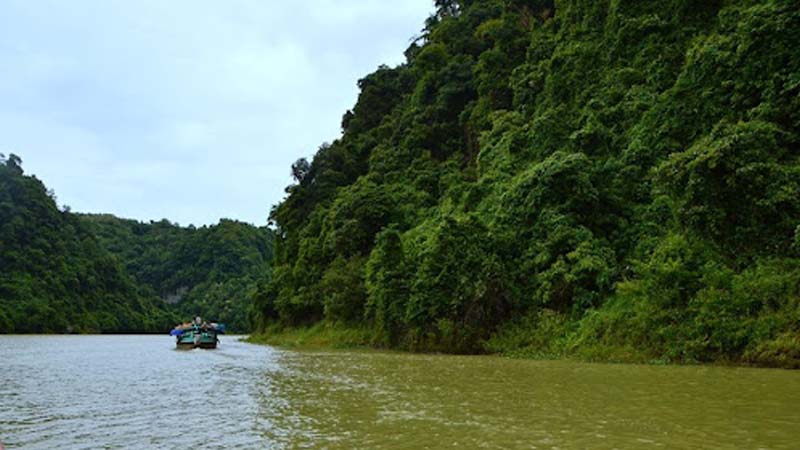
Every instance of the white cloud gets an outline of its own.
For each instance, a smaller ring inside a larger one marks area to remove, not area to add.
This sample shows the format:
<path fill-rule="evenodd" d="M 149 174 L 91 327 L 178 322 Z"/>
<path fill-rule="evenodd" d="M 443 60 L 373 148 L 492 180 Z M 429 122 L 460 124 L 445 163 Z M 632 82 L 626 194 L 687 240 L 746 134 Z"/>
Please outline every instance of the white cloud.
<path fill-rule="evenodd" d="M 271 205 L 281 199 L 289 177 L 289 164 L 299 157 L 311 155 L 321 143 L 338 137 L 341 114 L 356 101 L 356 81 L 383 63 L 399 64 L 411 37 L 417 34 L 432 7 L 430 0 L 383 1 L 373 0 L 323 0 L 292 2 L 247 0 L 227 1 L 116 1 L 86 0 L 70 2 L 13 0 L 5 2 L 0 19 L 0 152 L 14 151 L 23 157 L 24 167 L 55 189 L 60 201 L 80 211 L 105 212 L 146 220 L 165 217 L 183 224 L 214 223 L 221 215 L 263 224 Z"/>

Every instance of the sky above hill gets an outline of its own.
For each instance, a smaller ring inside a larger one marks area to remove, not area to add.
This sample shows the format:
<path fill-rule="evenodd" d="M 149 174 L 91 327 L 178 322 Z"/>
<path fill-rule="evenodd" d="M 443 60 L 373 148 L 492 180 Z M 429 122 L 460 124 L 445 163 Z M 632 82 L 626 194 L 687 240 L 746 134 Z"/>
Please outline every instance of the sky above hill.
<path fill-rule="evenodd" d="M 289 165 L 299 157 L 310 157 L 322 143 L 339 138 L 342 114 L 354 104 L 358 93 L 356 81 L 383 64 L 392 66 L 404 62 L 403 53 L 433 9 L 432 0 L 308 0 L 303 2 L 268 0 L 176 0 L 116 1 L 106 0 L 54 1 L 5 0 L 0 8 L 0 153 L 20 155 L 26 172 L 37 176 L 56 192 L 59 204 L 81 212 L 104 212 L 145 221 L 165 218 L 181 224 L 209 225 L 224 217 L 265 225 L 270 207 L 284 198 L 284 189 L 291 181 Z"/>

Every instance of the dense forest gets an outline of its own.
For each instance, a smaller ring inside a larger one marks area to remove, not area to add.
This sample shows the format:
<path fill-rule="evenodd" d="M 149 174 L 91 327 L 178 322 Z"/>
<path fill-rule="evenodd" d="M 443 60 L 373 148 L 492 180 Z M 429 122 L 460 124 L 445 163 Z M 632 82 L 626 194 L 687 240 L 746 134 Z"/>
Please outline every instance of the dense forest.
<path fill-rule="evenodd" d="M 800 8 L 791 0 L 638 1 L 622 0 L 436 0 L 436 11 L 406 52 L 407 62 L 395 68 L 383 67 L 359 81 L 360 94 L 355 106 L 342 117 L 342 137 L 320 147 L 311 161 L 300 159 L 291 168 L 296 182 L 287 188 L 288 197 L 270 212 L 277 238 L 272 281 L 256 294 L 261 329 L 275 332 L 316 324 L 361 329 L 371 345 L 427 351 L 496 352 L 534 356 L 572 356 L 593 359 L 680 362 L 722 361 L 791 367 L 800 367 Z"/>
<path fill-rule="evenodd" d="M 164 303 L 142 291 L 126 272 L 118 260 L 105 251 L 84 221 L 77 215 L 58 209 L 52 192 L 48 192 L 41 180 L 24 174 L 19 157 L 12 154 L 7 158 L 0 154 L 0 333 L 93 332 L 160 332 L 169 329 L 178 318 Z"/>
<path fill-rule="evenodd" d="M 166 332 L 177 322 L 199 315 L 226 323 L 230 331 L 245 332 L 251 329 L 252 297 L 269 278 L 269 263 L 272 257 L 272 232 L 265 227 L 258 228 L 241 222 L 223 219 L 216 226 L 183 227 L 164 221 L 145 223 L 103 215 L 76 214 L 57 207 L 54 195 L 36 177 L 24 175 L 19 156 L 0 157 L 0 307 L 0 333 L 55 332 Z"/>
<path fill-rule="evenodd" d="M 639 2 L 627 0 L 436 0 L 436 10 L 406 51 L 406 62 L 393 68 L 383 66 L 359 81 L 359 100 L 342 118 L 342 136 L 291 167 L 295 182 L 286 188 L 287 197 L 270 211 L 271 230 L 229 220 L 200 228 L 179 226 L 166 221 L 145 223 L 103 215 L 76 214 L 58 208 L 54 196 L 37 178 L 24 174 L 18 156 L 0 156 L 0 332 L 111 332 L 164 331 L 176 320 L 197 314 L 228 322 L 235 331 L 249 330 L 252 315 L 261 331 L 338 329 L 373 346 L 414 350 L 636 361 L 691 362 L 717 361 L 800 368 L 800 8 L 791 0 L 739 0 Z"/>
<path fill-rule="evenodd" d="M 269 264 L 272 258 L 272 232 L 265 227 L 258 228 L 246 223 L 224 219 L 215 225 L 197 228 L 193 226 L 183 227 L 165 220 L 147 223 L 106 215 L 81 215 L 106 251 L 118 258 L 137 285 L 150 294 L 174 305 L 182 317 L 204 316 L 225 323 L 230 331 L 245 332 L 251 330 L 252 298 L 258 287 L 269 280 Z"/>

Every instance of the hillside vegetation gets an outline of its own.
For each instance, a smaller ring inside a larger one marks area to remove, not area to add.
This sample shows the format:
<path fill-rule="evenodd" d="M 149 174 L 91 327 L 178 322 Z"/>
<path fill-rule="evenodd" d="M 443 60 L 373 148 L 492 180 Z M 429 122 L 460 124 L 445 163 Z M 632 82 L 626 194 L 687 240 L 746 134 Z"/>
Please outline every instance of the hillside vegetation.
<path fill-rule="evenodd" d="M 256 297 L 262 331 L 323 324 L 368 329 L 366 341 L 375 346 L 450 352 L 496 352 L 537 356 L 572 356 L 603 360 L 718 361 L 799 367 L 800 355 L 800 8 L 789 0 L 740 1 L 520 0 L 437 0 L 437 13 L 428 19 L 421 36 L 406 50 L 407 62 L 395 68 L 383 67 L 359 81 L 360 95 L 354 108 L 342 117 L 342 137 L 319 148 L 312 161 L 300 160 L 291 167 L 296 181 L 270 215 L 277 231 L 273 279 Z"/>
<path fill-rule="evenodd" d="M 251 330 L 252 298 L 259 284 L 265 284 L 269 278 L 269 264 L 272 258 L 272 232 L 265 227 L 260 228 L 238 221 L 223 219 L 216 225 L 199 227 L 182 227 L 165 220 L 147 223 L 105 215 L 81 215 L 101 245 L 119 260 L 135 282 L 148 293 L 174 305 L 174 309 L 185 319 L 200 315 L 225 323 L 230 331 L 246 332 Z"/>
<path fill-rule="evenodd" d="M 12 155 L 7 159 L 0 154 L 0 333 L 129 332 L 161 332 L 169 329 L 178 318 L 160 300 L 141 291 L 117 260 L 105 251 L 83 221 L 75 214 L 58 209 L 53 196 L 36 177 L 24 175 L 19 157 Z"/>
<path fill-rule="evenodd" d="M 198 315 L 225 323 L 231 332 L 249 332 L 252 327 L 252 304 L 259 285 L 265 285 L 269 279 L 269 266 L 272 256 L 272 231 L 225 218 L 213 226 L 182 227 L 165 220 L 147 223 L 104 215 L 75 214 L 57 207 L 54 194 L 38 179 L 24 174 L 19 156 L 0 156 L 0 333 L 29 333 L 166 332 L 176 323 Z"/>

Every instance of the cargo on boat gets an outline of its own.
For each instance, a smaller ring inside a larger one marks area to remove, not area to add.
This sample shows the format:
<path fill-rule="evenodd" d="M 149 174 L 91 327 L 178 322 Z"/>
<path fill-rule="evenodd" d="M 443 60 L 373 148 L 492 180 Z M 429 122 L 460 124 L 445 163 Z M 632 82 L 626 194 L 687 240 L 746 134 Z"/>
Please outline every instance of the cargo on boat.
<path fill-rule="evenodd" d="M 216 348 L 219 341 L 218 335 L 225 333 L 225 324 L 204 321 L 198 316 L 191 322 L 184 323 L 176 326 L 169 334 L 176 337 L 176 346 L 180 349 L 191 349 L 195 348 L 212 349 Z"/>

